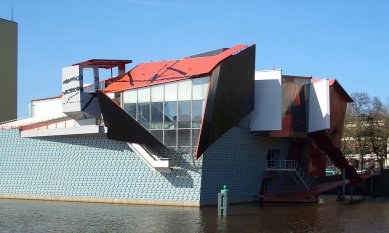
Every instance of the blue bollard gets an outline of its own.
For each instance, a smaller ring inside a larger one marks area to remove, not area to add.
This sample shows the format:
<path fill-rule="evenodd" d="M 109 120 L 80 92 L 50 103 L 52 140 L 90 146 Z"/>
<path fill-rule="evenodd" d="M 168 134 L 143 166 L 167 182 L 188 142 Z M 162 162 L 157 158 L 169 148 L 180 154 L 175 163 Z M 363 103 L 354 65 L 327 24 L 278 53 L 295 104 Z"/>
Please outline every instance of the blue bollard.
<path fill-rule="evenodd" d="M 225 216 L 227 216 L 228 212 L 228 204 L 229 206 L 228 199 L 228 190 L 226 185 L 225 184 L 223 188 L 218 195 L 218 215 Z"/>

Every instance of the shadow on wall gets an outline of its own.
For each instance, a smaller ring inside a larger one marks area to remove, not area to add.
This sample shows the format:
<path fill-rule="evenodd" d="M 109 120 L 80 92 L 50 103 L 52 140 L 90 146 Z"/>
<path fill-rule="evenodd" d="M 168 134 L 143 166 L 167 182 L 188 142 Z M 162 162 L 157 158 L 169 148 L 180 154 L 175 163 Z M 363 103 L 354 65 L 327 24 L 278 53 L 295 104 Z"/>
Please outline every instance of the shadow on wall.
<path fill-rule="evenodd" d="M 153 148 L 152 151 L 162 157 L 171 159 L 173 163 L 174 168 L 171 173 L 161 173 L 174 187 L 185 188 L 194 188 L 194 181 L 192 176 L 201 176 L 202 163 L 202 159 L 196 160 L 194 159 L 193 155 L 180 153 L 174 150 L 164 147 L 157 148 Z M 39 140 L 49 142 L 53 142 L 57 147 L 60 142 L 64 147 L 76 150 L 82 147 L 86 147 L 104 150 L 113 150 L 121 152 L 133 152 L 125 142 L 118 141 L 109 139 L 105 136 L 96 135 L 94 136 L 72 136 L 50 137 L 35 139 L 21 139 L 24 140 Z M 147 163 L 143 159 L 142 162 Z M 46 145 L 50 147 L 50 144 Z"/>
<path fill-rule="evenodd" d="M 161 173 L 174 187 L 185 188 L 194 188 L 194 183 L 193 176 L 201 176 L 202 162 L 202 158 L 196 161 L 193 155 L 189 154 L 180 153 L 172 149 L 160 147 L 161 148 L 154 148 L 154 152 L 158 154 L 162 157 L 169 158 L 171 159 L 174 167 L 171 173 Z"/>
<path fill-rule="evenodd" d="M 72 145 L 77 146 L 83 146 L 93 148 L 110 150 L 123 151 L 128 150 L 128 145 L 124 142 L 113 140 L 109 140 L 106 135 L 90 135 L 86 136 L 70 135 L 68 136 L 62 136 L 46 137 L 42 137 L 38 139 L 22 139 L 25 140 L 38 140 L 50 142 L 55 142 L 56 146 L 59 144 L 64 144 L 64 146 L 71 148 Z"/>

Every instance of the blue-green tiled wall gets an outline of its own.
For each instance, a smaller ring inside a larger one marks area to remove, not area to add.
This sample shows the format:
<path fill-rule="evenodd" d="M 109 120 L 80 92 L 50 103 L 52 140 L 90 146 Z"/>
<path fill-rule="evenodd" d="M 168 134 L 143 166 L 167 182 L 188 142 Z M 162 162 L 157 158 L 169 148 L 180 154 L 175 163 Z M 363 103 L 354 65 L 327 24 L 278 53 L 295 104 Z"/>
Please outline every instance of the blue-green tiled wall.
<path fill-rule="evenodd" d="M 0 194 L 7 195 L 19 195 L 78 198 L 132 199 L 199 202 L 200 196 L 201 174 L 202 159 L 194 161 L 190 155 L 179 155 L 175 153 L 167 153 L 172 159 L 177 169 L 168 174 L 159 173 L 152 169 L 141 159 L 135 154 L 131 152 L 125 143 L 107 139 L 106 136 L 69 136 L 38 138 L 20 138 L 18 130 L 0 130 Z"/>
<path fill-rule="evenodd" d="M 259 195 L 268 149 L 280 149 L 281 153 L 280 160 L 286 158 L 288 147 L 288 139 L 272 139 L 253 136 L 247 129 L 234 127 L 215 142 L 199 160 L 194 160 L 191 155 L 183 155 L 171 150 L 161 151 L 165 156 L 171 158 L 175 166 L 173 173 L 160 173 L 150 168 L 144 161 L 131 151 L 125 143 L 108 139 L 104 136 L 65 136 L 41 138 L 20 138 L 19 130 L 0 130 L 0 195 L 17 195 L 78 198 L 117 199 L 122 200 L 132 199 L 186 202 L 195 202 L 203 204 L 216 204 L 217 193 L 225 183 L 230 190 L 230 197 L 232 201 L 248 201 Z"/>
<path fill-rule="evenodd" d="M 234 127 L 225 134 L 209 147 L 203 156 L 203 175 L 201 183 L 201 204 L 217 204 L 217 194 L 223 187 L 223 185 L 227 185 L 229 190 L 229 197 L 232 202 L 249 201 L 258 198 L 264 173 L 264 169 L 267 163 L 267 153 L 269 149 L 280 149 L 280 159 L 286 159 L 289 147 L 289 140 L 281 138 L 269 138 L 254 136 L 250 133 L 248 129 Z"/>

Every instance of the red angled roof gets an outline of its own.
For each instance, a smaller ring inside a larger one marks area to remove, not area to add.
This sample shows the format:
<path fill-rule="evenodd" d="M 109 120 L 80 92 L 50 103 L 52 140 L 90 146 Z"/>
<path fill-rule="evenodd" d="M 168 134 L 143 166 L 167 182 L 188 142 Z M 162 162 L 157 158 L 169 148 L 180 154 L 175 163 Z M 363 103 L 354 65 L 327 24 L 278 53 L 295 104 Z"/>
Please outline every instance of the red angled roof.
<path fill-rule="evenodd" d="M 139 64 L 121 78 L 116 80 L 106 88 L 105 87 L 104 92 L 117 92 L 129 89 L 154 85 L 174 81 L 193 78 L 208 74 L 222 61 L 248 47 L 247 45 L 238 45 L 225 50 L 215 55 L 206 56 L 206 53 L 204 56 L 190 57 L 177 60 L 154 62 Z"/>

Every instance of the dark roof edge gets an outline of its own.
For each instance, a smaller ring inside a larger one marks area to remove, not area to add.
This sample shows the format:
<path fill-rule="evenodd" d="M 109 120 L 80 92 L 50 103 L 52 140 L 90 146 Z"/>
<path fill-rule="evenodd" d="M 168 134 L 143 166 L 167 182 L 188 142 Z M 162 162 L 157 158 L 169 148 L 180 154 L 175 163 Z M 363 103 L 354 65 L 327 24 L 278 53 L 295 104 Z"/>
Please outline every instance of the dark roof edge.
<path fill-rule="evenodd" d="M 352 98 L 350 96 L 345 90 L 342 86 L 337 80 L 338 79 L 334 79 L 332 85 L 330 86 L 334 87 L 334 88 L 346 101 L 347 102 L 354 102 Z"/>
<path fill-rule="evenodd" d="M 10 23 L 19 24 L 16 22 L 11 20 L 0 18 L 0 20 L 5 21 Z"/>

